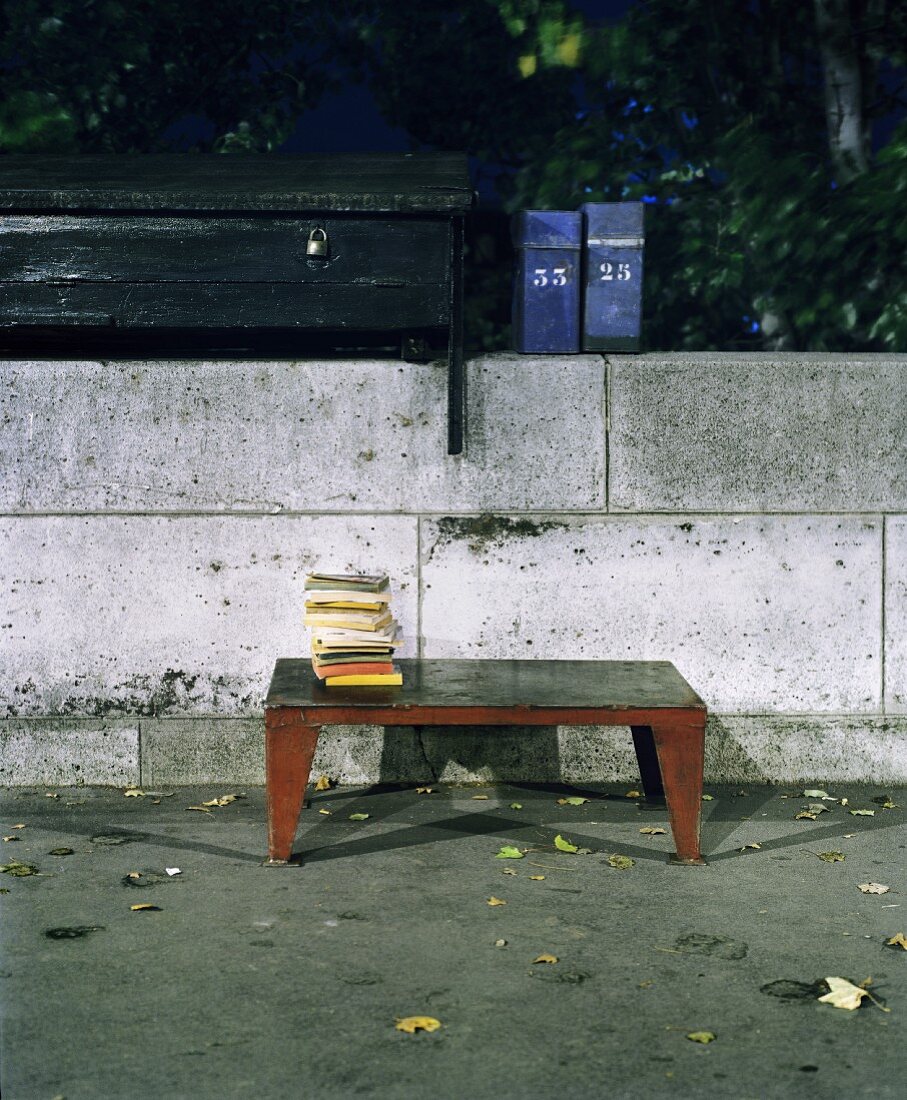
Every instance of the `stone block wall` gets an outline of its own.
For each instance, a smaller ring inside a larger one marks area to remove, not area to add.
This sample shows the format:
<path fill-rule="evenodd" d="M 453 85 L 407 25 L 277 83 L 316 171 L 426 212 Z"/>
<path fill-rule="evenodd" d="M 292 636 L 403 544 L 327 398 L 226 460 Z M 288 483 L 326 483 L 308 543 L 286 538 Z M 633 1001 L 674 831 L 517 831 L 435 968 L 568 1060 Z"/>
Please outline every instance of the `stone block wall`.
<path fill-rule="evenodd" d="M 671 354 L 639 356 L 489 356 L 467 364 L 468 440 L 464 456 L 446 455 L 446 365 L 387 361 L 3 361 L 0 379 L 0 784 L 262 782 L 263 695 L 275 657 L 306 654 L 301 581 L 310 568 L 385 570 L 393 577 L 396 609 L 408 641 L 402 656 L 671 659 L 710 707 L 707 767 L 710 781 L 907 780 L 907 356 Z M 344 726 L 324 737 L 315 766 L 347 781 L 505 778 L 594 780 L 633 779 L 631 739 L 620 729 L 433 732 Z"/>

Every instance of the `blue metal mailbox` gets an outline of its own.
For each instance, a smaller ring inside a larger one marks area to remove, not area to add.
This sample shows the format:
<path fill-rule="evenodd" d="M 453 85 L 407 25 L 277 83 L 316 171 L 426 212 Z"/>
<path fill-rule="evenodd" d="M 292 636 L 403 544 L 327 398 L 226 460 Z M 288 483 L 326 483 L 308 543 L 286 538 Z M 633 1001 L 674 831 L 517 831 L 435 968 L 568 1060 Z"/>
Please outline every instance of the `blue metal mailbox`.
<path fill-rule="evenodd" d="M 577 353 L 580 349 L 580 253 L 582 242 L 582 216 L 580 212 L 526 210 L 515 215 L 512 226 L 513 238 L 518 257 L 514 287 L 513 310 L 513 343 L 516 351 L 524 353 Z"/>
<path fill-rule="evenodd" d="M 581 208 L 584 218 L 585 240 L 585 274 L 582 347 L 584 351 L 638 351 L 641 319 L 644 231 L 644 205 L 639 202 L 618 202 L 614 203 L 586 203 Z"/>

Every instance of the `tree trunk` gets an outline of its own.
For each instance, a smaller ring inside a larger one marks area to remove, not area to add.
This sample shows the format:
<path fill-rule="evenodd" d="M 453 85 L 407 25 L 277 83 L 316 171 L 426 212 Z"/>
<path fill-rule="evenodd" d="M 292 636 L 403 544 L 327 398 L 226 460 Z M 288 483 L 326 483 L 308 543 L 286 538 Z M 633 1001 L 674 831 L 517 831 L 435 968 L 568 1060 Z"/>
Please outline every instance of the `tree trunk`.
<path fill-rule="evenodd" d="M 868 133 L 863 114 L 861 65 L 851 20 L 849 0 L 815 0 L 816 24 L 824 74 L 826 116 L 831 157 L 840 182 L 845 183 L 868 169 Z"/>

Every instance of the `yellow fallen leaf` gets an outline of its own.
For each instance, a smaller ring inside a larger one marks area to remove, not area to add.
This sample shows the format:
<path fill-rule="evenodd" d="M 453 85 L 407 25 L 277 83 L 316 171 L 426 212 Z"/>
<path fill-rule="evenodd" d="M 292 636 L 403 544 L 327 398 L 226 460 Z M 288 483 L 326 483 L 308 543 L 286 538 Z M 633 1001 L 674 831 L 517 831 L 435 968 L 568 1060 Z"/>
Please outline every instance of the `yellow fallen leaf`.
<path fill-rule="evenodd" d="M 202 803 L 203 806 L 210 807 L 223 807 L 237 800 L 240 796 L 233 794 L 229 794 Z"/>
<path fill-rule="evenodd" d="M 315 791 L 322 791 L 331 789 L 333 782 L 327 775 L 321 775 L 316 782 L 315 787 Z"/>
<path fill-rule="evenodd" d="M 907 937 L 905 937 L 904 933 L 901 932 L 896 934 L 886 941 L 886 944 L 890 946 L 899 946 L 906 950 L 907 950 Z"/>
<path fill-rule="evenodd" d="M 160 907 L 149 903 L 142 903 L 130 906 L 131 911 L 160 911 Z"/>
<path fill-rule="evenodd" d="M 839 977 L 826 977 L 825 980 L 830 989 L 829 993 L 823 995 L 818 998 L 819 1002 L 828 1003 L 838 1008 L 852 1010 L 858 1008 L 864 997 L 870 996 L 867 990 L 853 984 L 847 980 Z"/>
<path fill-rule="evenodd" d="M 318 813 L 322 815 L 329 816 L 332 814 L 332 811 L 325 809 L 319 809 Z"/>
<path fill-rule="evenodd" d="M 802 820 L 806 819 L 814 821 L 817 819 L 817 814 L 811 812 L 806 810 L 803 810 L 795 815 L 795 820 Z"/>
<path fill-rule="evenodd" d="M 709 1031 L 694 1031 L 686 1035 L 686 1038 L 691 1041 L 703 1044 L 707 1044 L 715 1040 L 718 1037 L 713 1033 Z"/>
<path fill-rule="evenodd" d="M 845 860 L 845 855 L 838 850 L 825 852 L 815 853 L 819 858 L 825 862 L 836 862 Z"/>
<path fill-rule="evenodd" d="M 487 899 L 487 904 L 492 907 L 498 906 L 502 906 L 507 904 L 507 902 L 494 896 L 492 896 Z"/>
<path fill-rule="evenodd" d="M 557 956 L 547 953 L 543 953 L 532 960 L 532 964 L 556 964 L 559 960 Z"/>
<path fill-rule="evenodd" d="M 141 873 L 136 871 L 128 872 L 126 877 L 133 880 L 136 880 L 141 877 Z"/>
<path fill-rule="evenodd" d="M 590 802 L 589 798 L 578 796 L 572 796 L 568 797 L 557 799 L 557 804 L 562 806 L 566 805 L 577 806 Z"/>
<path fill-rule="evenodd" d="M 14 825 L 13 824 L 12 828 L 18 830 L 25 829 L 27 826 L 23 823 L 19 823 Z"/>
<path fill-rule="evenodd" d="M 529 875 L 529 879 L 533 881 L 541 881 L 545 880 L 546 875 Z"/>
<path fill-rule="evenodd" d="M 472 796 L 472 800 L 488 800 L 489 796 L 482 794 L 477 794 Z"/>
<path fill-rule="evenodd" d="M 626 798 L 637 798 L 641 797 L 641 792 L 635 789 L 630 789 L 632 790 L 627 791 L 625 795 Z"/>
<path fill-rule="evenodd" d="M 142 789 L 138 788 L 129 788 L 124 791 L 124 797 L 145 797 L 145 793 Z"/>
<path fill-rule="evenodd" d="M 555 847 L 560 851 L 571 853 L 576 853 L 579 851 L 578 846 L 567 840 L 557 833 L 554 840 Z"/>
<path fill-rule="evenodd" d="M 430 1032 L 436 1031 L 442 1026 L 441 1022 L 435 1018 L 424 1016 L 413 1016 L 404 1018 L 397 1018 L 395 1022 L 395 1029 L 411 1034 L 419 1030 Z"/>
<path fill-rule="evenodd" d="M 761 844 L 753 842 L 753 843 L 746 844 L 738 850 L 742 853 L 748 849 L 754 849 L 758 850 L 761 849 Z"/>
<path fill-rule="evenodd" d="M 862 892 L 868 894 L 882 895 L 890 891 L 890 886 L 871 882 L 869 883 L 859 884 L 858 889 Z"/>
<path fill-rule="evenodd" d="M 640 828 L 640 834 L 652 835 L 665 835 L 666 831 L 663 827 L 647 826 Z"/>
<path fill-rule="evenodd" d="M 613 868 L 621 870 L 629 869 L 635 865 L 635 861 L 631 858 L 620 854 L 612 854 L 608 859 L 608 864 Z"/>
<path fill-rule="evenodd" d="M 713 796 L 709 794 L 703 794 L 701 797 L 702 801 L 709 801 L 714 800 Z M 710 1033 L 700 1033 L 703 1034 L 712 1034 Z M 712 1041 L 710 1040 L 703 1040 L 706 1041 Z M 702 1039 L 698 1041 L 703 1041 Z"/>
<path fill-rule="evenodd" d="M 20 841 L 21 837 L 17 835 L 13 834 L 9 835 L 3 836 L 3 842 L 9 842 Z"/>
<path fill-rule="evenodd" d="M 211 814 L 212 810 L 205 805 L 201 805 L 197 806 L 190 806 L 185 809 L 188 811 L 196 811 L 201 812 L 207 814 Z"/>

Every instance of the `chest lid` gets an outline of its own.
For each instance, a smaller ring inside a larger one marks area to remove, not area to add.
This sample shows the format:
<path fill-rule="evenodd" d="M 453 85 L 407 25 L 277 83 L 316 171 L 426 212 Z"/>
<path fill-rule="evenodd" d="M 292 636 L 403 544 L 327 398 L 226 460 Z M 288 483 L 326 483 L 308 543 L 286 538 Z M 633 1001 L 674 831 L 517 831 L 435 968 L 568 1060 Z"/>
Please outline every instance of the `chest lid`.
<path fill-rule="evenodd" d="M 345 212 L 465 214 L 473 200 L 465 153 L 348 153 L 299 155 L 148 154 L 14 155 L 0 157 L 0 210 L 87 211 L 217 211 L 227 213 L 247 211 L 276 212 L 327 211 Z"/>

